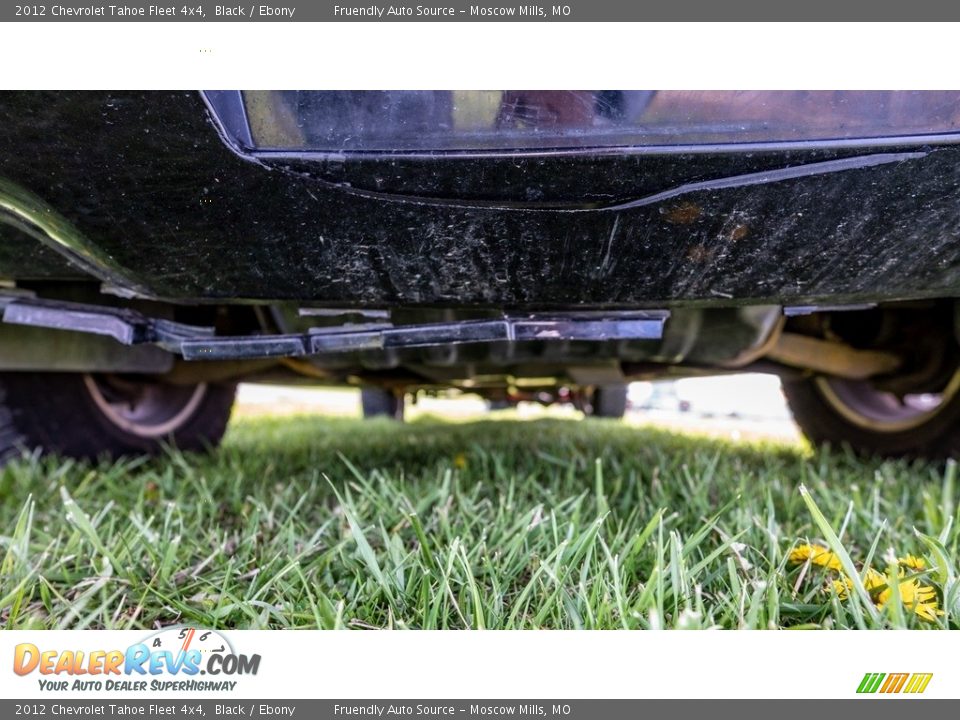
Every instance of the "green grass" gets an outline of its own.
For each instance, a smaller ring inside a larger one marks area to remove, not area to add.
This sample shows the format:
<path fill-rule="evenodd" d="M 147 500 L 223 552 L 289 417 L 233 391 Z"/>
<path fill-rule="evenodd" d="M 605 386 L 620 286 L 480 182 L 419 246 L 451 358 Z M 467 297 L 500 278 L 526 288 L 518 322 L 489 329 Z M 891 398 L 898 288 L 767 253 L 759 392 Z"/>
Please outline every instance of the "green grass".
<path fill-rule="evenodd" d="M 0 620 L 6 628 L 144 628 L 180 622 L 215 628 L 385 628 L 822 628 L 957 627 L 957 542 L 955 469 L 922 464 L 865 462 L 844 453 L 811 452 L 798 446 L 737 444 L 600 421 L 489 421 L 453 424 L 427 418 L 407 425 L 311 417 L 235 421 L 222 448 L 209 457 L 171 453 L 162 458 L 91 465 L 28 457 L 5 468 L 0 478 Z M 943 615 L 927 622 L 896 601 L 877 609 L 859 583 L 843 600 L 829 588 L 830 570 L 787 562 L 790 549 L 808 539 L 831 545 L 850 573 L 861 573 L 864 563 L 886 573 L 889 553 L 925 555 L 931 569 L 918 577 L 936 588 Z"/>

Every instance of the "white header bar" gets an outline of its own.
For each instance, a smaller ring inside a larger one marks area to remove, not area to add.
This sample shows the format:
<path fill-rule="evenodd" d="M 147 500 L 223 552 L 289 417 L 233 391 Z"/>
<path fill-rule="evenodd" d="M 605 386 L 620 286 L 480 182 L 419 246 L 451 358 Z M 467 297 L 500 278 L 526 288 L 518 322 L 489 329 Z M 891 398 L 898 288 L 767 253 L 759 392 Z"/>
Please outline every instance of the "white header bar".
<path fill-rule="evenodd" d="M 23 23 L 5 26 L 0 47 L 0 86 L 9 89 L 461 89 L 517 88 L 560 89 L 608 87 L 630 89 L 956 89 L 956 24 L 946 23 L 567 23 L 559 24 L 483 23 L 305 23 L 271 24 L 251 23 Z"/>

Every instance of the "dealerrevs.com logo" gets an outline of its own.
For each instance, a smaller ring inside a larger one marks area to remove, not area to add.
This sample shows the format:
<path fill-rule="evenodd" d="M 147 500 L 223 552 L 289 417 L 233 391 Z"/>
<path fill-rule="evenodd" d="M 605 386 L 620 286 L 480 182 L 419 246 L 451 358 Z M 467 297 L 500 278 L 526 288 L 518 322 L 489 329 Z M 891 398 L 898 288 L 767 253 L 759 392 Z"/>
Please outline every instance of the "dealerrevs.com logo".
<path fill-rule="evenodd" d="M 233 691 L 238 683 L 235 677 L 257 675 L 262 657 L 258 654 L 248 655 L 235 652 L 229 641 L 219 632 L 188 627 L 174 627 L 162 630 L 123 650 L 46 649 L 31 643 L 21 643 L 15 646 L 13 668 L 16 675 L 25 676 L 36 674 L 40 689 L 46 691 L 105 691 L 109 692 L 176 691 Z"/>
<path fill-rule="evenodd" d="M 866 673 L 857 689 L 857 694 L 872 694 L 876 693 L 887 694 L 919 694 L 924 692 L 933 677 L 933 673 Z"/>

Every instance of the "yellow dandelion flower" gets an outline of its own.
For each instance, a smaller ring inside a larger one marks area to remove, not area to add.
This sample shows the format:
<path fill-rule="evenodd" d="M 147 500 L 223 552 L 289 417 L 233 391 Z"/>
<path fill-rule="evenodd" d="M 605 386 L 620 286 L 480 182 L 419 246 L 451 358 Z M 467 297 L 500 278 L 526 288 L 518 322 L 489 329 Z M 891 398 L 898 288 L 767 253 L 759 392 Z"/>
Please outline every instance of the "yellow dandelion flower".
<path fill-rule="evenodd" d="M 927 604 L 936 602 L 936 592 L 932 587 L 920 585 L 914 578 L 909 580 L 903 580 L 898 583 L 899 592 L 901 600 L 905 606 L 909 606 L 921 603 Z M 877 600 L 882 603 L 886 602 L 892 593 L 889 587 L 880 593 Z"/>
<path fill-rule="evenodd" d="M 937 616 L 943 615 L 943 611 L 934 603 L 924 603 L 914 606 L 912 609 L 916 615 L 922 619 L 932 622 L 936 621 Z"/>
<path fill-rule="evenodd" d="M 901 602 L 904 608 L 913 612 L 922 619 L 933 622 L 943 612 L 938 606 L 936 591 L 931 587 L 920 584 L 916 579 L 899 580 L 898 586 Z M 863 584 L 878 608 L 882 609 L 893 595 L 886 576 L 872 569 L 867 569 L 863 577 Z M 831 582 L 831 587 L 841 600 L 847 599 L 854 588 L 850 578 L 841 573 L 841 578 Z"/>
<path fill-rule="evenodd" d="M 943 612 L 938 608 L 936 592 L 932 587 L 922 585 L 914 579 L 898 581 L 898 586 L 901 602 L 903 606 L 925 620 L 933 621 Z M 880 592 L 875 599 L 878 608 L 883 608 L 890 599 L 892 592 L 889 587 Z"/>
<path fill-rule="evenodd" d="M 463 453 L 458 453 L 453 459 L 453 463 L 458 469 L 462 469 L 466 468 L 467 464 L 467 456 Z"/>
<path fill-rule="evenodd" d="M 887 576 L 871 568 L 867 568 L 862 578 L 865 589 L 872 594 L 886 589 L 887 583 Z"/>
<path fill-rule="evenodd" d="M 906 568 L 916 571 L 923 571 L 927 567 L 926 562 L 923 558 L 909 554 L 898 559 L 898 564 Z"/>
<path fill-rule="evenodd" d="M 853 589 L 853 583 L 847 576 L 843 575 L 840 579 L 831 582 L 832 587 L 840 599 L 845 600 Z"/>
<path fill-rule="evenodd" d="M 878 592 L 886 589 L 887 585 L 887 581 L 886 576 L 868 567 L 863 576 L 862 580 L 864 587 L 871 596 L 875 598 Z M 832 581 L 831 585 L 840 599 L 846 599 L 853 588 L 853 581 L 841 572 L 840 579 Z"/>
<path fill-rule="evenodd" d="M 816 565 L 819 565 L 837 571 L 841 571 L 842 567 L 840 560 L 837 556 L 827 548 L 819 545 L 804 544 L 797 547 L 789 554 L 789 562 L 796 564 L 804 563 L 808 561 Z"/>

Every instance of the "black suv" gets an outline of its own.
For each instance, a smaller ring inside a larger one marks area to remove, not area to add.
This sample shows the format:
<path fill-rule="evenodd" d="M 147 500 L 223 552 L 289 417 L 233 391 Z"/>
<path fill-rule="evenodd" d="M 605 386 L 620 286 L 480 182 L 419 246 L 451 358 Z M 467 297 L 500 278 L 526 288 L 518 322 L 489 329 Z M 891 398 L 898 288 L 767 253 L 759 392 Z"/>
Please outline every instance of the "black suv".
<path fill-rule="evenodd" d="M 366 414 L 402 417 L 405 396 L 453 388 L 480 394 L 499 406 L 525 400 L 574 403 L 589 415 L 622 415 L 629 380 L 749 371 L 779 374 L 796 419 L 813 441 L 846 442 L 862 453 L 945 456 L 960 451 L 960 360 L 956 295 L 960 289 L 960 92 L 719 92 L 605 91 L 406 91 L 6 92 L 0 96 L 0 451 L 37 448 L 77 456 L 153 451 L 166 439 L 188 449 L 213 445 L 224 432 L 237 381 L 361 385 Z"/>

